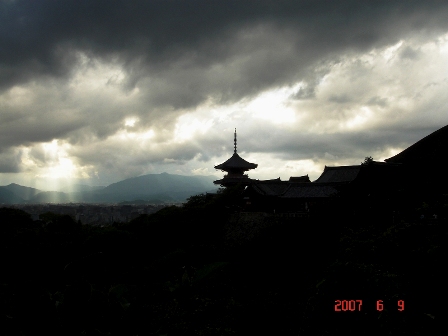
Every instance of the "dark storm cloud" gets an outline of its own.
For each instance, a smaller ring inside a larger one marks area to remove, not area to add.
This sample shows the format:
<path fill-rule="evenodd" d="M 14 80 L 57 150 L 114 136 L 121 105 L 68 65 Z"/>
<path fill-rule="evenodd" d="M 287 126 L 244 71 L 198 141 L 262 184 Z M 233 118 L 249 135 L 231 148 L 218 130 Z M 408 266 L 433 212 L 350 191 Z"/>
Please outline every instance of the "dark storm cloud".
<path fill-rule="evenodd" d="M 22 154 L 23 154 L 21 150 L 14 150 L 10 149 L 10 150 L 3 151 L 2 152 L 0 148 L 0 173 L 17 173 L 21 171 L 20 165 L 21 163 Z"/>
<path fill-rule="evenodd" d="M 316 79 L 309 67 L 317 61 L 324 61 L 344 50 L 362 50 L 391 43 L 410 34 L 443 31 L 448 27 L 447 3 L 439 1 L 231 1 L 50 1 L 20 1 L 2 1 L 0 6 L 0 87 L 5 88 L 43 76 L 59 77 L 70 76 L 76 65 L 75 51 L 82 51 L 91 57 L 107 60 L 119 60 L 129 76 L 127 84 L 130 89 L 146 78 L 150 78 L 148 99 L 155 105 L 168 105 L 178 108 L 195 106 L 212 95 L 224 102 L 235 100 L 267 88 L 304 80 L 311 82 Z"/>
<path fill-rule="evenodd" d="M 74 124 L 70 119 L 65 119 L 56 115 L 51 119 L 52 123 L 47 120 L 43 120 L 38 117 L 28 117 L 19 123 L 15 123 L 12 125 L 0 125 L 0 142 L 1 140 L 0 148 L 8 146 L 26 145 L 35 142 L 47 142 L 60 137 L 65 137 L 69 132 L 78 127 L 81 123 Z"/>
<path fill-rule="evenodd" d="M 51 82 L 44 83 L 43 87 L 32 85 L 28 88 L 11 93 L 6 98 L 4 103 L 0 102 L 0 149 L 16 146 L 27 145 L 37 142 L 47 142 L 57 138 L 64 137 L 71 132 L 85 126 L 85 121 L 80 114 L 74 113 L 72 108 L 66 104 L 59 102 L 64 100 L 64 93 L 61 94 L 62 83 L 49 83 Z"/>

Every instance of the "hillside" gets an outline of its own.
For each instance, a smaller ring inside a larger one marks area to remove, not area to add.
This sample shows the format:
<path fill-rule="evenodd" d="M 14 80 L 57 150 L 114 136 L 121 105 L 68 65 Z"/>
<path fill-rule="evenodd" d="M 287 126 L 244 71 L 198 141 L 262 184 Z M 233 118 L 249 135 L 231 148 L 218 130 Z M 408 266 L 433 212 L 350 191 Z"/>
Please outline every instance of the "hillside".
<path fill-rule="evenodd" d="M 11 191 L 7 189 L 7 188 L 3 186 L 4 187 L 0 187 L 0 204 L 15 204 L 24 203 L 24 200 Z"/>
<path fill-rule="evenodd" d="M 95 193 L 98 198 L 110 200 L 121 200 L 119 201 L 129 200 L 155 198 L 167 198 L 182 201 L 192 195 L 217 189 L 213 184 L 214 177 L 208 176 L 184 176 L 165 173 L 160 174 L 150 174 L 128 179 L 114 183 Z"/>
<path fill-rule="evenodd" d="M 105 186 L 93 186 L 81 184 L 69 184 L 65 185 L 59 186 L 57 191 L 60 191 L 68 193 L 68 192 L 73 193 L 80 193 L 87 192 L 98 191 L 105 188 Z"/>
<path fill-rule="evenodd" d="M 29 200 L 30 199 L 41 192 L 43 191 L 41 190 L 30 187 L 23 186 L 13 183 L 9 184 L 9 185 L 2 187 L 9 190 L 15 194 L 17 196 L 25 200 Z"/>
<path fill-rule="evenodd" d="M 46 192 L 41 192 L 33 197 L 29 200 L 29 203 L 67 203 L 71 201 L 70 197 L 66 193 L 53 191 L 50 191 Z"/>
<path fill-rule="evenodd" d="M 186 176 L 163 173 L 160 174 L 149 174 L 120 181 L 112 184 L 106 187 L 92 187 L 79 185 L 69 188 L 65 191 L 44 191 L 12 183 L 8 186 L 0 187 L 0 203 L 10 204 L 27 202 L 32 203 L 62 203 L 73 202 L 88 203 L 131 202 L 137 200 L 141 202 L 154 202 L 161 203 L 165 202 L 172 203 L 185 201 L 188 197 L 202 193 L 215 191 L 217 187 L 213 185 L 214 176 Z"/>

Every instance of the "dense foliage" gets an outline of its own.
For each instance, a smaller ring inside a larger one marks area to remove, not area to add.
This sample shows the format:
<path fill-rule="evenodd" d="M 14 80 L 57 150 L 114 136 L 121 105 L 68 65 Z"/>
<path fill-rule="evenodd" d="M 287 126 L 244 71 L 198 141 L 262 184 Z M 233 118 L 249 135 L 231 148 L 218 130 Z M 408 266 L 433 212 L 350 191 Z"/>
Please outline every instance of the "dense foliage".
<path fill-rule="evenodd" d="M 263 219 L 273 222 L 243 244 L 232 244 L 227 233 L 230 227 L 245 224 L 236 213 L 235 190 L 226 190 L 216 196 L 198 195 L 193 197 L 182 207 L 168 207 L 152 215 L 143 215 L 126 224 L 118 224 L 108 227 L 93 227 L 74 222 L 70 217 L 47 213 L 35 222 L 24 211 L 0 208 L 1 271 L 0 276 L 0 335 L 240 335 L 259 334 L 286 335 L 363 334 L 374 332 L 379 334 L 424 335 L 434 334 L 447 314 L 443 299 L 447 293 L 446 285 L 447 277 L 443 268 L 447 261 L 447 245 L 446 198 L 441 198 L 422 203 L 404 216 L 379 219 L 364 213 L 355 218 L 339 214 L 337 219 L 329 213 L 316 219 Z M 362 312 L 334 312 L 336 300 L 363 300 Z M 397 300 L 405 300 L 405 311 L 397 312 Z M 384 309 L 381 313 L 375 309 L 377 300 L 383 300 Z"/>

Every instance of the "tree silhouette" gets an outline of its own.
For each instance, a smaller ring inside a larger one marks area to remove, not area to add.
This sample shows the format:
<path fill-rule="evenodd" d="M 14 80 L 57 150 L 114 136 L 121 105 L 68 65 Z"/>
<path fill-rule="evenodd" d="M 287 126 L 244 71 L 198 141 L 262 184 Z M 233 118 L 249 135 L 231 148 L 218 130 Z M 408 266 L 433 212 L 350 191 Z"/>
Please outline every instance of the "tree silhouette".
<path fill-rule="evenodd" d="M 370 156 L 367 157 L 366 156 L 363 162 L 361 162 L 361 165 L 368 165 L 372 163 L 374 161 L 372 157 Z"/>

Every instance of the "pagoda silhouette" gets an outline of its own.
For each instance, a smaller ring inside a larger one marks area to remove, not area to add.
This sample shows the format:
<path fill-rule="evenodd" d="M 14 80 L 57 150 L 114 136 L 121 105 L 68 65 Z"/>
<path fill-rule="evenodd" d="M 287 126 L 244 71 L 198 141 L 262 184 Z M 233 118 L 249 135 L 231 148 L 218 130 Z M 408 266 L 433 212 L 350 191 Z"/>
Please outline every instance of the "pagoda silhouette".
<path fill-rule="evenodd" d="M 227 173 L 222 179 L 214 181 L 214 184 L 220 185 L 224 187 L 229 187 L 238 185 L 245 186 L 251 184 L 253 180 L 249 178 L 247 174 L 245 174 L 246 171 L 257 168 L 258 164 L 251 163 L 247 161 L 240 157 L 237 153 L 237 138 L 236 129 L 235 127 L 234 140 L 234 151 L 233 155 L 229 159 L 213 168 L 218 169 Z"/>

